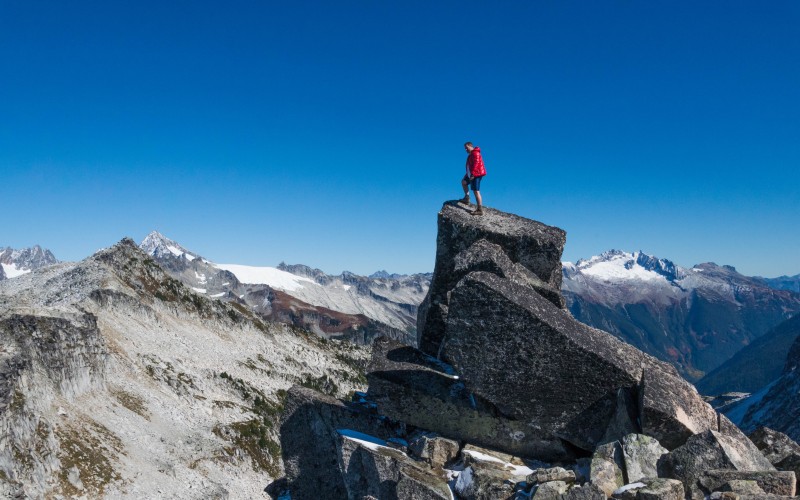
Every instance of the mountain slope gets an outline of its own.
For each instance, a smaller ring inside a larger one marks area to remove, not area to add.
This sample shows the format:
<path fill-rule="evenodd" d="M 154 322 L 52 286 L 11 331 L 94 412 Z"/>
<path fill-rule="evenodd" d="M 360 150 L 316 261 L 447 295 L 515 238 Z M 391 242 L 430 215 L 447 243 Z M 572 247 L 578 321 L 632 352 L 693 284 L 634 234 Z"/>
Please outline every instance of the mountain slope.
<path fill-rule="evenodd" d="M 780 376 L 757 392 L 726 411 L 726 415 L 744 431 L 750 433 L 761 427 L 765 427 L 785 433 L 795 441 L 800 441 L 800 336 L 793 343 L 785 360 L 785 364 Z"/>
<path fill-rule="evenodd" d="M 608 331 L 625 341 L 663 360 L 671 362 L 688 380 L 698 380 L 777 324 L 800 312 L 800 294 L 787 290 L 776 290 L 766 285 L 762 279 L 743 276 L 730 266 L 718 266 L 712 263 L 701 264 L 691 268 L 683 268 L 665 259 L 659 259 L 640 252 L 611 251 L 588 260 L 564 264 L 562 289 L 570 310 L 577 319 L 592 326 Z"/>
<path fill-rule="evenodd" d="M 55 495 L 117 498 L 261 496 L 264 487 L 281 473 L 276 425 L 284 391 L 296 382 L 341 396 L 362 387 L 359 372 L 369 354 L 353 344 L 327 341 L 290 327 L 266 324 L 242 305 L 209 299 L 170 277 L 129 239 L 78 263 L 60 263 L 0 283 L 0 426 L 4 431 L 0 446 L 0 497 L 50 497 Z"/>
<path fill-rule="evenodd" d="M 754 393 L 772 381 L 779 377 L 784 366 L 786 356 L 794 342 L 800 335 L 800 313 L 780 324 L 739 351 L 731 358 L 697 382 L 696 386 L 701 393 L 710 395 L 733 391 Z"/>
<path fill-rule="evenodd" d="M 251 308 L 267 319 L 291 324 L 307 329 L 327 338 L 347 339 L 359 343 L 369 343 L 375 336 L 384 335 L 409 343 L 416 340 L 416 313 L 430 283 L 430 274 L 403 276 L 390 275 L 368 278 L 345 272 L 337 276 L 332 276 L 306 266 L 281 264 L 277 267 L 263 267 L 214 263 L 156 232 L 152 232 L 139 246 L 157 261 L 174 277 L 200 293 L 221 300 L 238 302 Z"/>

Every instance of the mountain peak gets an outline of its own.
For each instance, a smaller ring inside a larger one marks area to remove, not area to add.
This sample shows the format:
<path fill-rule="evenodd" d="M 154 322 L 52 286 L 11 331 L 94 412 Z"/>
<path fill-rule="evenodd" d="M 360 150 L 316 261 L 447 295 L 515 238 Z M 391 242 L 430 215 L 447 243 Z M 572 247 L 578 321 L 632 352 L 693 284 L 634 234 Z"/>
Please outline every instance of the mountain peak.
<path fill-rule="evenodd" d="M 0 275 L 0 279 L 15 277 L 43 267 L 55 264 L 59 262 L 50 250 L 44 249 L 37 244 L 32 247 L 20 249 L 14 249 L 10 247 L 0 248 L 0 267 L 3 271 Z"/>
<path fill-rule="evenodd" d="M 176 258 L 185 257 L 190 262 L 199 256 L 189 251 L 173 240 L 154 230 L 143 240 L 139 246 L 144 252 L 151 256 L 158 257 L 172 256 Z"/>

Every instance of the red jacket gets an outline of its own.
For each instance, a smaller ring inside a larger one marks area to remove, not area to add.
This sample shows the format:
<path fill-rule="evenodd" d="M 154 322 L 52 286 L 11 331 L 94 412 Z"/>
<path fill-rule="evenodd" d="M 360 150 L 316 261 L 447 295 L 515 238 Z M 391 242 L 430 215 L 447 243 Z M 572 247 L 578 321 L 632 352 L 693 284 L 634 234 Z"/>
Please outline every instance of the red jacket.
<path fill-rule="evenodd" d="M 479 147 L 475 147 L 470 153 L 467 159 L 466 167 L 471 177 L 478 177 L 485 176 L 486 172 L 484 164 Z"/>

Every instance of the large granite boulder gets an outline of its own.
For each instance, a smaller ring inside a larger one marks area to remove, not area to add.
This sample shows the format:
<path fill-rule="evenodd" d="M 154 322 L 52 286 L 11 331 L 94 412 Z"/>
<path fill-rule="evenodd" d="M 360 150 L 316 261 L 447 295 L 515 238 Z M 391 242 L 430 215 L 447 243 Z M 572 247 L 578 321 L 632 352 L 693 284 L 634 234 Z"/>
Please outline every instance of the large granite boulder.
<path fill-rule="evenodd" d="M 341 441 L 340 429 L 349 429 L 385 440 L 402 434 L 402 428 L 388 419 L 364 412 L 355 406 L 349 406 L 338 400 L 304 387 L 294 386 L 288 392 L 280 429 L 282 454 L 288 487 L 294 500 L 319 499 L 321 485 L 323 485 L 328 498 L 348 498 L 345 481 L 339 469 L 338 457 Z"/>
<path fill-rule="evenodd" d="M 487 208 L 483 217 L 475 217 L 464 207 L 455 202 L 446 202 L 439 213 L 436 258 L 433 277 L 429 291 L 418 312 L 418 344 L 421 350 L 433 356 L 437 356 L 441 340 L 444 335 L 448 312 L 448 294 L 471 267 L 465 264 L 456 272 L 457 256 L 481 240 L 500 247 L 509 261 L 528 270 L 552 290 L 559 293 L 562 276 L 560 260 L 567 234 L 562 230 L 511 214 Z M 474 258 L 478 262 L 491 259 Z"/>
<path fill-rule="evenodd" d="M 666 448 L 676 447 L 693 434 L 718 427 L 716 414 L 672 367 L 649 356 L 608 334 L 584 325 L 537 293 L 510 280 L 479 270 L 466 276 L 451 290 L 446 334 L 441 343 L 440 358 L 451 365 L 474 396 L 493 405 L 506 418 L 527 424 L 529 430 L 519 438 L 547 441 L 560 439 L 589 452 L 604 442 L 621 439 L 625 434 L 639 431 L 637 417 Z M 547 455 L 545 449 L 538 455 L 544 460 L 561 458 Z M 509 443 L 494 444 L 501 449 Z M 638 403 L 631 395 L 640 394 Z"/>
<path fill-rule="evenodd" d="M 654 438 L 640 434 L 629 434 L 624 437 L 622 441 L 622 450 L 625 466 L 626 483 L 634 483 L 646 478 L 650 478 L 657 477 L 657 467 L 659 459 L 669 451 L 664 448 Z"/>
<path fill-rule="evenodd" d="M 347 429 L 339 429 L 337 453 L 339 468 L 348 495 L 342 498 L 360 499 L 370 497 L 389 500 L 398 499 L 450 499 L 450 491 L 445 479 L 436 474 L 428 467 L 411 459 L 405 454 L 389 447 L 382 440 Z M 317 485 L 324 490 L 318 498 L 339 498 L 328 494 L 328 485 Z M 292 498 L 296 498 L 292 489 Z"/>
<path fill-rule="evenodd" d="M 681 480 L 688 491 L 697 490 L 699 480 L 707 470 L 760 471 L 775 471 L 775 469 L 748 439 L 741 439 L 737 436 L 732 436 L 709 430 L 691 437 L 680 447 L 663 456 L 658 465 L 659 476 Z"/>
<path fill-rule="evenodd" d="M 414 348 L 384 337 L 376 340 L 373 345 L 373 357 L 367 368 L 368 397 L 376 403 L 378 412 L 394 420 L 437 433 L 448 438 L 465 441 L 523 456 L 535 456 L 540 453 L 548 456 L 571 457 L 571 452 L 560 439 L 551 437 L 544 438 L 540 435 L 530 432 L 528 423 L 506 417 L 491 403 L 469 391 L 463 380 L 458 377 L 450 366 Z"/>
<path fill-rule="evenodd" d="M 767 459 L 779 470 L 790 471 L 794 471 L 796 475 L 800 475 L 800 445 L 783 433 L 771 429 L 766 427 L 761 427 L 748 436 L 751 440 Z"/>

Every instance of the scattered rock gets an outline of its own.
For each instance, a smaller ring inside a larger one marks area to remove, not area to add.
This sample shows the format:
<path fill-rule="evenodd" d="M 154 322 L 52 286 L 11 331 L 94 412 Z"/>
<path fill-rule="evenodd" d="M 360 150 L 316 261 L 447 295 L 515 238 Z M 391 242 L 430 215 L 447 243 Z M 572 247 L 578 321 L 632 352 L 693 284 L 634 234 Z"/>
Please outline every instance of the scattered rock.
<path fill-rule="evenodd" d="M 447 484 L 439 478 L 430 474 L 426 474 L 413 467 L 405 467 L 400 470 L 400 478 L 397 484 L 397 498 L 407 500 L 452 500 L 452 494 Z"/>
<path fill-rule="evenodd" d="M 568 490 L 566 494 L 561 497 L 561 500 L 606 500 L 606 495 L 599 487 L 591 483 L 587 483 L 581 486 L 576 486 Z"/>
<path fill-rule="evenodd" d="M 623 473 L 624 461 L 621 447 L 618 442 L 612 442 L 598 447 L 595 451 L 591 461 L 590 470 L 590 482 L 600 488 L 606 496 L 610 497 L 614 491 L 621 487 L 625 484 Z"/>
<path fill-rule="evenodd" d="M 566 470 L 560 467 L 554 467 L 556 468 L 539 469 L 534 470 L 527 478 L 527 483 L 544 483 L 554 481 L 561 481 L 570 484 L 574 484 L 576 480 L 575 472 L 571 470 Z"/>
<path fill-rule="evenodd" d="M 623 437 L 622 446 L 627 483 L 635 483 L 644 478 L 650 478 L 657 477 L 657 466 L 658 460 L 669 451 L 661 446 L 656 439 L 640 434 L 630 434 Z"/>
<path fill-rule="evenodd" d="M 538 500 L 560 500 L 561 496 L 567 492 L 569 485 L 563 481 L 549 481 L 539 485 L 535 490 L 532 496 L 533 499 Z"/>
<path fill-rule="evenodd" d="M 781 471 L 751 471 L 729 470 L 709 470 L 701 474 L 698 479 L 700 485 L 705 491 L 710 492 L 721 490 L 723 485 L 732 481 L 754 481 L 762 491 L 768 494 L 791 496 L 796 495 L 796 479 L 793 472 Z M 737 493 L 746 494 L 748 493 L 736 491 Z"/>
<path fill-rule="evenodd" d="M 433 434 L 422 434 L 410 443 L 410 451 L 412 455 L 427 462 L 432 466 L 441 468 L 447 463 L 457 457 L 459 450 L 459 443 L 453 440 L 449 439 Z"/>
<path fill-rule="evenodd" d="M 684 500 L 685 494 L 683 485 L 679 480 L 660 478 L 644 479 L 646 486 L 637 490 L 637 500 Z"/>
<path fill-rule="evenodd" d="M 663 456 L 658 465 L 659 477 L 665 477 L 677 479 L 682 481 L 686 489 L 694 488 L 696 481 L 709 469 L 719 469 L 739 471 L 774 471 L 774 467 L 767 461 L 756 447 L 747 439 L 741 440 L 713 431 L 708 431 L 690 437 L 684 445 Z"/>
<path fill-rule="evenodd" d="M 507 472 L 492 468 L 485 468 L 477 467 L 473 465 L 466 468 L 461 472 L 455 484 L 454 489 L 459 496 L 465 500 L 506 500 L 514 494 L 515 488 L 515 483 L 509 477 Z"/>
<path fill-rule="evenodd" d="M 761 489 L 756 481 L 748 480 L 731 480 L 719 487 L 719 491 L 726 492 L 733 492 L 738 494 L 753 495 L 762 495 L 766 493 Z"/>

